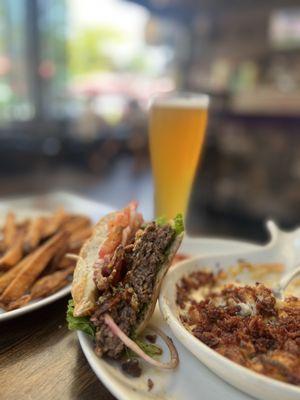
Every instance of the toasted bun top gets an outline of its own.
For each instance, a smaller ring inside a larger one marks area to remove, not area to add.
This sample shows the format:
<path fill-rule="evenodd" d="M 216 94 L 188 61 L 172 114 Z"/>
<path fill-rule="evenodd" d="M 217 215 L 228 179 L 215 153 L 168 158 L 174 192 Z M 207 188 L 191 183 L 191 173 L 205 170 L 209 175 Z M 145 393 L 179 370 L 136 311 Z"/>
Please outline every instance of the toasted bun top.
<path fill-rule="evenodd" d="M 95 308 L 97 297 L 97 289 L 93 279 L 94 270 L 93 269 L 94 265 L 98 258 L 99 248 L 106 238 L 108 233 L 108 222 L 114 218 L 116 213 L 113 212 L 100 219 L 100 220 L 95 226 L 91 238 L 87 240 L 81 249 L 74 273 L 71 292 L 74 302 L 74 316 L 78 317 L 91 315 Z"/>

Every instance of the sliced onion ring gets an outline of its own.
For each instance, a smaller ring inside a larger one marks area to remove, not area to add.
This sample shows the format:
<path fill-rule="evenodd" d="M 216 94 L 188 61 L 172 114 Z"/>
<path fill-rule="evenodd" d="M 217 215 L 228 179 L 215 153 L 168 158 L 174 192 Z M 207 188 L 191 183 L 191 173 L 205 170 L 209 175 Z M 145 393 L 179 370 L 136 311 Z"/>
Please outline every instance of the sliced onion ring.
<path fill-rule="evenodd" d="M 131 339 L 124 333 L 114 321 L 112 317 L 108 314 L 104 314 L 104 320 L 105 322 L 111 330 L 113 334 L 117 336 L 126 346 L 139 356 L 145 361 L 154 366 L 163 369 L 175 369 L 179 362 L 179 358 L 177 350 L 173 343 L 172 339 L 166 335 L 159 329 L 155 327 L 151 327 L 150 329 L 154 330 L 163 340 L 167 345 L 170 351 L 171 359 L 168 363 L 163 363 L 159 361 L 154 359 L 148 355 Z"/>
<path fill-rule="evenodd" d="M 79 260 L 83 261 L 84 262 L 83 258 L 80 256 L 76 254 L 70 253 L 66 253 L 65 256 L 66 258 L 78 261 Z"/>

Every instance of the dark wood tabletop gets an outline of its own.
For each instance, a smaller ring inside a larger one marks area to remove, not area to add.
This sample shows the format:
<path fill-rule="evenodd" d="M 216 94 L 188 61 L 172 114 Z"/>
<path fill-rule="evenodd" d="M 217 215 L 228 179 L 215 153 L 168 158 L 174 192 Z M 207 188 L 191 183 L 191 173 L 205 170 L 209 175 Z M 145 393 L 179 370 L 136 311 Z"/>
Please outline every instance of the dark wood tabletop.
<path fill-rule="evenodd" d="M 75 332 L 68 331 L 65 319 L 67 297 L 50 305 L 28 314 L 5 322 L 0 323 L 0 400 L 21 400 L 25 399 L 36 400 L 54 400 L 58 399 L 63 400 L 113 400 L 114 398 L 100 382 L 89 366 L 82 352 Z"/>

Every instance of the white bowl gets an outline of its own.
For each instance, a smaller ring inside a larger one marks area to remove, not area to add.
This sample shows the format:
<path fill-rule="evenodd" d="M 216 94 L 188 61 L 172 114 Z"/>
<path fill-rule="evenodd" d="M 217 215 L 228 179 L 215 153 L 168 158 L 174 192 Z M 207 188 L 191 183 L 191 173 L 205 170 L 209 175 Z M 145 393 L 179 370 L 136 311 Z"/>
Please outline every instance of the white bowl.
<path fill-rule="evenodd" d="M 248 394 L 262 400 L 300 400 L 300 388 L 296 386 L 273 379 L 257 373 L 238 364 L 224 357 L 213 350 L 196 338 L 184 327 L 179 318 L 179 311 L 176 301 L 176 284 L 180 281 L 182 277 L 190 273 L 207 267 L 214 271 L 219 266 L 225 270 L 229 267 L 236 264 L 237 260 L 244 259 L 250 262 L 255 263 L 276 262 L 283 263 L 287 269 L 291 269 L 295 264 L 299 262 L 300 250 L 300 230 L 290 233 L 281 232 L 273 223 L 268 223 L 268 227 L 272 237 L 270 243 L 258 250 L 254 250 L 242 253 L 222 255 L 212 255 L 194 258 L 183 261 L 170 270 L 163 283 L 159 300 L 160 309 L 167 323 L 178 340 L 196 357 L 216 374 L 229 383 Z"/>

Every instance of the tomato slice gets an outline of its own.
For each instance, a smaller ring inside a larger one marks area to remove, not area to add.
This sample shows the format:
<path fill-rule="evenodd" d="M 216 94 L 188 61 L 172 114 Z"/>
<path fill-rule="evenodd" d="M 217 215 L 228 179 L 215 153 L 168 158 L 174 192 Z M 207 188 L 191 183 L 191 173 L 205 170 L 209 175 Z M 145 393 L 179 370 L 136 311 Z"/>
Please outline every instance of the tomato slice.
<path fill-rule="evenodd" d="M 136 201 L 131 201 L 125 208 L 119 212 L 115 213 L 115 218 L 109 222 L 108 229 L 108 234 L 107 238 L 101 246 L 98 254 L 100 260 L 106 255 L 112 255 L 120 243 L 121 244 L 126 245 L 128 238 L 139 228 L 143 221 L 142 215 L 136 212 L 138 204 Z"/>

